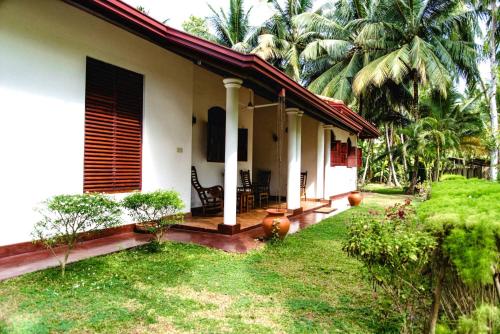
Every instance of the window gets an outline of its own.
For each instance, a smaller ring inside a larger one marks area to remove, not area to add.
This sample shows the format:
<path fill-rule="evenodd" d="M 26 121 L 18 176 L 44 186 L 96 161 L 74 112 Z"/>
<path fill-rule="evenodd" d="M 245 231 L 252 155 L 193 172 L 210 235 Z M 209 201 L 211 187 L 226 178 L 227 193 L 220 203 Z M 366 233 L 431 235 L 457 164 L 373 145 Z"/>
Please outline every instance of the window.
<path fill-rule="evenodd" d="M 86 82 L 84 160 L 84 192 L 126 192 L 141 189 L 142 168 L 142 131 L 143 109 L 143 76 L 134 72 L 87 57 Z"/>
<path fill-rule="evenodd" d="M 207 155 L 207 162 L 224 162 L 225 152 L 225 110 L 219 107 L 213 107 L 208 110 L 208 122 Z"/>
<path fill-rule="evenodd" d="M 213 107 L 208 110 L 208 122 L 207 145 L 207 162 L 225 162 L 225 110 L 220 107 Z M 248 129 L 240 128 L 238 131 L 238 161 L 248 161 Z"/>
<path fill-rule="evenodd" d="M 347 162 L 347 145 L 346 143 L 342 143 L 338 140 L 336 140 L 333 132 L 332 131 L 330 150 L 330 166 L 334 167 L 335 166 L 346 166 Z"/>
<path fill-rule="evenodd" d="M 353 147 L 350 138 L 348 138 L 347 143 L 347 167 L 356 167 L 357 165 L 357 148 Z"/>
<path fill-rule="evenodd" d="M 362 159 L 362 149 L 360 148 L 356 148 L 357 152 L 357 167 L 360 168 L 361 168 L 363 164 Z"/>

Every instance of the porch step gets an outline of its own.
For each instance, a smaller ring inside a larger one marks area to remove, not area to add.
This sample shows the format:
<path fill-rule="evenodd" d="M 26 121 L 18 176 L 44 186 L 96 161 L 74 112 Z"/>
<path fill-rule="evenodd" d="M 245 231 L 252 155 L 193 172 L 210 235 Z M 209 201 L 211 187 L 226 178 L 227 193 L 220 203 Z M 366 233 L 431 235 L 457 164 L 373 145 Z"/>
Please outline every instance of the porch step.
<path fill-rule="evenodd" d="M 328 214 L 332 212 L 337 210 L 338 209 L 329 206 L 326 206 L 319 208 L 313 211 L 316 213 L 319 213 Z"/>

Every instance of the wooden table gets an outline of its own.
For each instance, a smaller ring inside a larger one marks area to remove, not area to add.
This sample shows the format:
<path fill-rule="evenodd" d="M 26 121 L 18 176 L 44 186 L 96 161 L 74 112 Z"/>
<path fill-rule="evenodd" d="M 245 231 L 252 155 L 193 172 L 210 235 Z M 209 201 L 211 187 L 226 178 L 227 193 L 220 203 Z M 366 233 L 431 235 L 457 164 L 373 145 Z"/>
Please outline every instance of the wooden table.
<path fill-rule="evenodd" d="M 254 196 L 251 192 L 245 191 L 238 191 L 237 194 L 238 210 L 240 213 L 244 212 L 248 212 L 249 210 L 253 205 L 254 201 Z"/>

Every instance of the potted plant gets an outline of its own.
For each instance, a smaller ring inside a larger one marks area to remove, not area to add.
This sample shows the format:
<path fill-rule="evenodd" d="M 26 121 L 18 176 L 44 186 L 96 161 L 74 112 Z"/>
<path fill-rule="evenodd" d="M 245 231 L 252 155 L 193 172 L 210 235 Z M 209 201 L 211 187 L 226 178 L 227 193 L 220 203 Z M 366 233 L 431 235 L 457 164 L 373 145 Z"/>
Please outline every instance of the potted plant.
<path fill-rule="evenodd" d="M 129 214 L 136 222 L 136 231 L 144 233 L 150 233 L 154 235 L 151 241 L 151 245 L 154 250 L 158 250 L 165 232 L 169 227 L 182 221 L 182 215 L 181 210 L 185 207 L 178 193 L 174 191 L 159 190 L 154 192 L 144 193 L 134 193 L 124 198 L 121 205 L 127 210 Z"/>
<path fill-rule="evenodd" d="M 287 234 L 289 230 L 290 226 L 290 222 L 286 215 L 287 210 L 278 208 L 279 209 L 266 209 L 267 215 L 263 220 L 262 225 L 264 230 L 265 236 L 268 239 L 279 237 L 282 240 Z"/>

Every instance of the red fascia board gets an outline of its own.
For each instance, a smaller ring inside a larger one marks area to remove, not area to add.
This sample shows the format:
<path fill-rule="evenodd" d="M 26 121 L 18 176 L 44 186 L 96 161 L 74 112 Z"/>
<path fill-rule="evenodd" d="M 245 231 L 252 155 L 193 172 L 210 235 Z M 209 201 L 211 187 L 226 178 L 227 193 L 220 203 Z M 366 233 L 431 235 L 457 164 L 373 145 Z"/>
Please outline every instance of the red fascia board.
<path fill-rule="evenodd" d="M 326 117 L 330 117 L 358 133 L 362 132 L 362 127 L 347 116 L 332 108 L 320 98 L 256 55 L 248 54 L 242 54 L 231 49 L 208 41 L 167 26 L 155 20 L 127 4 L 119 0 L 64 0 L 69 3 L 92 12 L 96 9 L 100 9 L 99 14 L 112 14 L 107 19 L 111 21 L 115 18 L 119 18 L 131 29 L 141 29 L 140 33 L 147 32 L 152 38 L 161 40 L 166 43 L 166 48 L 171 44 L 203 55 L 231 65 L 243 70 L 253 70 L 271 80 L 309 105 L 323 113 Z"/>
<path fill-rule="evenodd" d="M 340 109 L 340 111 L 357 122 L 361 123 L 365 132 L 370 135 L 367 137 L 377 137 L 381 135 L 378 129 L 372 124 L 364 118 L 349 108 L 342 102 L 338 102 L 326 99 L 323 100 L 334 108 Z"/>

